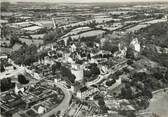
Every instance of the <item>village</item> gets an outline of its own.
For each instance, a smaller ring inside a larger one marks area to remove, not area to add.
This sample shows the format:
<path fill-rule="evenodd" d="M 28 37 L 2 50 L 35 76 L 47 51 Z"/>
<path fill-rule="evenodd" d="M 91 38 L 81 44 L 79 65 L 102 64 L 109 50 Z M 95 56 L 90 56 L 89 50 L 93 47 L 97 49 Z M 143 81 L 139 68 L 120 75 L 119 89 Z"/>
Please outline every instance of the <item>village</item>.
<path fill-rule="evenodd" d="M 161 23 L 166 30 L 168 11 L 168 7 L 161 4 L 142 6 L 134 5 L 131 7 L 118 7 L 110 8 L 103 6 L 97 6 L 92 4 L 87 6 L 76 4 L 70 6 L 66 4 L 55 5 L 45 5 L 41 4 L 28 6 L 23 3 L 15 5 L 7 6 L 16 12 L 5 11 L 1 13 L 1 47 L 0 51 L 1 69 L 0 75 L 1 85 L 0 105 L 2 117 L 104 117 L 143 117 L 141 111 L 147 109 L 155 91 L 162 89 L 166 92 L 168 85 L 168 69 L 166 58 L 168 54 L 168 48 L 166 42 L 151 42 L 158 36 L 152 35 L 150 42 L 146 36 L 142 37 L 141 33 L 146 29 Z M 157 57 L 163 57 L 163 61 L 158 61 Z M 152 116 L 156 113 L 146 113 Z M 157 56 L 151 55 L 155 52 Z M 102 8 L 107 9 L 102 11 Z M 20 12 L 18 9 L 22 9 Z M 70 13 L 75 12 L 75 14 Z"/>

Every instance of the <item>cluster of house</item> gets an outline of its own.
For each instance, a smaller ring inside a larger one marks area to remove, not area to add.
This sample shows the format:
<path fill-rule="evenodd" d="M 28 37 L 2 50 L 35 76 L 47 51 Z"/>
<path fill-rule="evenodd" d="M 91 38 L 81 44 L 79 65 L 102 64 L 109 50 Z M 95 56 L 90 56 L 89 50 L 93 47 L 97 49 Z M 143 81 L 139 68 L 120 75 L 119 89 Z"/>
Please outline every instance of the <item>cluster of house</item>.
<path fill-rule="evenodd" d="M 66 115 L 78 117 L 87 116 L 91 116 L 95 115 L 95 114 L 100 112 L 101 111 L 98 106 L 93 103 L 85 103 L 74 100 L 73 100 L 69 108 L 66 113 Z"/>
<path fill-rule="evenodd" d="M 2 92 L 1 96 L 0 94 L 1 100 L 1 104 L 0 106 L 1 110 L 1 114 L 6 116 L 19 117 L 25 116 L 30 117 L 34 117 L 45 116 L 52 113 L 49 113 L 59 104 L 61 103 L 64 98 L 64 95 L 61 89 L 51 84 L 45 82 L 45 81 L 42 81 L 38 82 L 31 83 L 28 85 L 20 86 L 20 87 L 16 85 L 14 89 L 7 92 Z"/>

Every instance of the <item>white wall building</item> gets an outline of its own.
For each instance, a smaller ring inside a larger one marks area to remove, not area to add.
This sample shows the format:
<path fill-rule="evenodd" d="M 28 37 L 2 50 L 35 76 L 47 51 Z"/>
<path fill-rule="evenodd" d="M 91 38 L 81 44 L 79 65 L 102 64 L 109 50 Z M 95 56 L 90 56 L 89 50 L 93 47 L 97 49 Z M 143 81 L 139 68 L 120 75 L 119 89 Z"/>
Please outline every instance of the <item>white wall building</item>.
<path fill-rule="evenodd" d="M 89 96 L 98 91 L 100 91 L 96 88 L 91 87 L 91 88 L 84 87 L 80 89 L 77 93 L 77 97 L 81 99 L 84 99 Z"/>
<path fill-rule="evenodd" d="M 74 74 L 76 77 L 76 79 L 74 80 L 78 81 L 82 81 L 84 76 L 83 67 L 79 65 L 73 64 L 72 65 L 71 71 L 73 75 Z"/>
<path fill-rule="evenodd" d="M 130 45 L 130 49 L 131 48 L 137 52 L 140 52 L 140 43 L 139 43 L 137 38 L 135 38 L 131 41 Z"/>

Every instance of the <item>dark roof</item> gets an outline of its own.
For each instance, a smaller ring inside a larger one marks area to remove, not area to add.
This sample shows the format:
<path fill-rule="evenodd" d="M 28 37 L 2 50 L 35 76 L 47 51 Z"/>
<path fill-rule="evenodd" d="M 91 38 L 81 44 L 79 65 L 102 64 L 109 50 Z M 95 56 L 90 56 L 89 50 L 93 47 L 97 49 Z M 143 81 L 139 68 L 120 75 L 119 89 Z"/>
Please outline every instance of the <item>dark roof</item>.
<path fill-rule="evenodd" d="M 86 91 L 87 90 L 89 89 L 87 87 L 83 87 L 79 90 L 82 92 Z"/>
<path fill-rule="evenodd" d="M 24 103 L 25 102 L 21 99 L 18 99 L 9 103 L 9 106 L 12 107 L 18 106 Z"/>

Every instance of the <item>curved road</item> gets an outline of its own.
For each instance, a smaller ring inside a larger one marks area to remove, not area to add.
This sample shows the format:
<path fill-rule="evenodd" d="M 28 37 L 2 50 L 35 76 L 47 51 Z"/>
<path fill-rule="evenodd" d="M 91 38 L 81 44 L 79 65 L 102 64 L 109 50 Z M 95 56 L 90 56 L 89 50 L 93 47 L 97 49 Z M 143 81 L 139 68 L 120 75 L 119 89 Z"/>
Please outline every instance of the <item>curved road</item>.
<path fill-rule="evenodd" d="M 71 101 L 71 96 L 72 96 L 68 89 L 67 89 L 60 83 L 56 83 L 49 81 L 46 80 L 46 82 L 49 82 L 53 84 L 57 84 L 55 85 L 60 88 L 63 92 L 65 96 L 62 102 L 55 108 L 41 116 L 44 117 L 48 117 L 53 114 L 55 114 L 59 111 L 61 111 L 60 116 L 61 117 L 62 117 L 62 116 L 64 113 L 67 108 L 68 110 L 70 99 Z M 15 67 L 20 68 L 20 66 L 16 65 L 11 59 L 11 62 Z M 23 67 L 26 69 L 28 68 Z"/>
<path fill-rule="evenodd" d="M 87 85 L 88 87 L 94 84 L 96 84 L 103 80 L 104 79 L 108 78 L 109 75 L 113 74 L 118 71 L 128 66 L 127 64 L 125 65 L 124 65 L 121 67 L 114 70 L 110 70 L 110 72 L 109 73 L 104 75 L 105 76 L 100 75 L 99 78 L 96 79 L 92 81 L 86 83 L 86 87 Z"/>
<path fill-rule="evenodd" d="M 57 107 L 46 113 L 41 117 L 48 117 L 53 114 L 55 114 L 59 111 L 61 111 L 60 116 L 61 117 L 62 117 L 66 109 L 68 109 L 70 100 L 71 100 L 71 94 L 63 85 L 59 83 L 55 83 L 57 87 L 61 88 L 65 96 L 63 100 Z M 54 84 L 53 81 L 52 83 Z"/>

